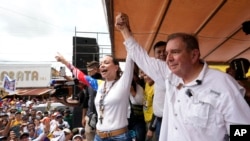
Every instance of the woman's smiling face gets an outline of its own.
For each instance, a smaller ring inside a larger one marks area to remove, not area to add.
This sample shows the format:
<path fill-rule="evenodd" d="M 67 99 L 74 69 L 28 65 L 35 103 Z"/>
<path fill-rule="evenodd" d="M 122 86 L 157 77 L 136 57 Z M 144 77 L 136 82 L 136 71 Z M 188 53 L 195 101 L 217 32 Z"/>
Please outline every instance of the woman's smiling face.
<path fill-rule="evenodd" d="M 99 69 L 101 74 L 103 78 L 109 81 L 116 79 L 116 75 L 119 68 L 119 66 L 114 64 L 113 59 L 111 56 L 106 56 L 102 58 L 100 62 L 100 66 Z"/>

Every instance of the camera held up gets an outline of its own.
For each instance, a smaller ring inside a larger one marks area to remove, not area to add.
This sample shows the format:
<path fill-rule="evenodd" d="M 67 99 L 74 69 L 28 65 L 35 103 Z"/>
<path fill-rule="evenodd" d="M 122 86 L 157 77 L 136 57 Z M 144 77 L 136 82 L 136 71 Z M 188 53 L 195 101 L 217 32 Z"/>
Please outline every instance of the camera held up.
<path fill-rule="evenodd" d="M 60 98 L 64 97 L 65 98 L 70 95 L 70 88 L 72 88 L 77 85 L 79 84 L 79 83 L 78 79 L 74 79 L 73 81 L 55 82 L 54 82 L 50 85 L 53 86 L 54 89 L 50 94 L 51 97 L 55 97 Z"/>

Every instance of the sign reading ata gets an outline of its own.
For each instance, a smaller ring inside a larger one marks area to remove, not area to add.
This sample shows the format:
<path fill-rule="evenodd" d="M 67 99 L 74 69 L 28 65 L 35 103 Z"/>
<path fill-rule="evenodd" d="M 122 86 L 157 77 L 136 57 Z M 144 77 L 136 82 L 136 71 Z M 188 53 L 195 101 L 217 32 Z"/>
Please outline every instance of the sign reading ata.
<path fill-rule="evenodd" d="M 3 84 L 3 80 L 5 75 L 7 75 L 12 79 L 16 79 L 16 86 L 17 88 L 26 87 L 46 87 L 48 86 L 51 79 L 51 64 L 0 64 L 0 88 Z"/>

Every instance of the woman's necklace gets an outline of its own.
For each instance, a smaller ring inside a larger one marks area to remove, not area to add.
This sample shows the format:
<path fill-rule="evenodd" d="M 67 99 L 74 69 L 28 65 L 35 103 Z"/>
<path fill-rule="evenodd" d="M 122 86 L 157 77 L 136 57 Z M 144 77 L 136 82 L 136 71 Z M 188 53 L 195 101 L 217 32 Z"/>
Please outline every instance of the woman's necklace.
<path fill-rule="evenodd" d="M 101 125 L 103 120 L 104 106 L 104 99 L 109 92 L 113 86 L 117 81 L 118 80 L 114 80 L 114 81 L 111 85 L 107 91 L 106 82 L 107 84 L 106 80 L 104 83 L 104 87 L 102 91 L 101 89 L 102 94 L 99 102 L 99 106 L 100 116 L 99 118 Z"/>
<path fill-rule="evenodd" d="M 106 80 L 104 83 L 104 89 L 102 90 L 102 94 L 106 94 L 104 95 L 108 94 L 110 90 L 116 82 L 118 80 L 114 80 L 109 88 L 106 86 L 107 84 Z"/>

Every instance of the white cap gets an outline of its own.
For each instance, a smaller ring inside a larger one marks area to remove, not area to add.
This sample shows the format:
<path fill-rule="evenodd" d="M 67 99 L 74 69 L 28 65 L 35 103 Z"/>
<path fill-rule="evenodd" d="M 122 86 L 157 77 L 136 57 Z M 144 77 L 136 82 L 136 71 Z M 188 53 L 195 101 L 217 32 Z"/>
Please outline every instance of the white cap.
<path fill-rule="evenodd" d="M 77 135 L 74 135 L 72 139 L 74 140 L 75 139 L 78 137 L 82 138 L 80 139 L 83 140 L 82 136 L 79 134 L 75 134 Z"/>
<path fill-rule="evenodd" d="M 63 131 L 67 133 L 71 133 L 71 130 L 67 128 L 63 129 Z"/>

